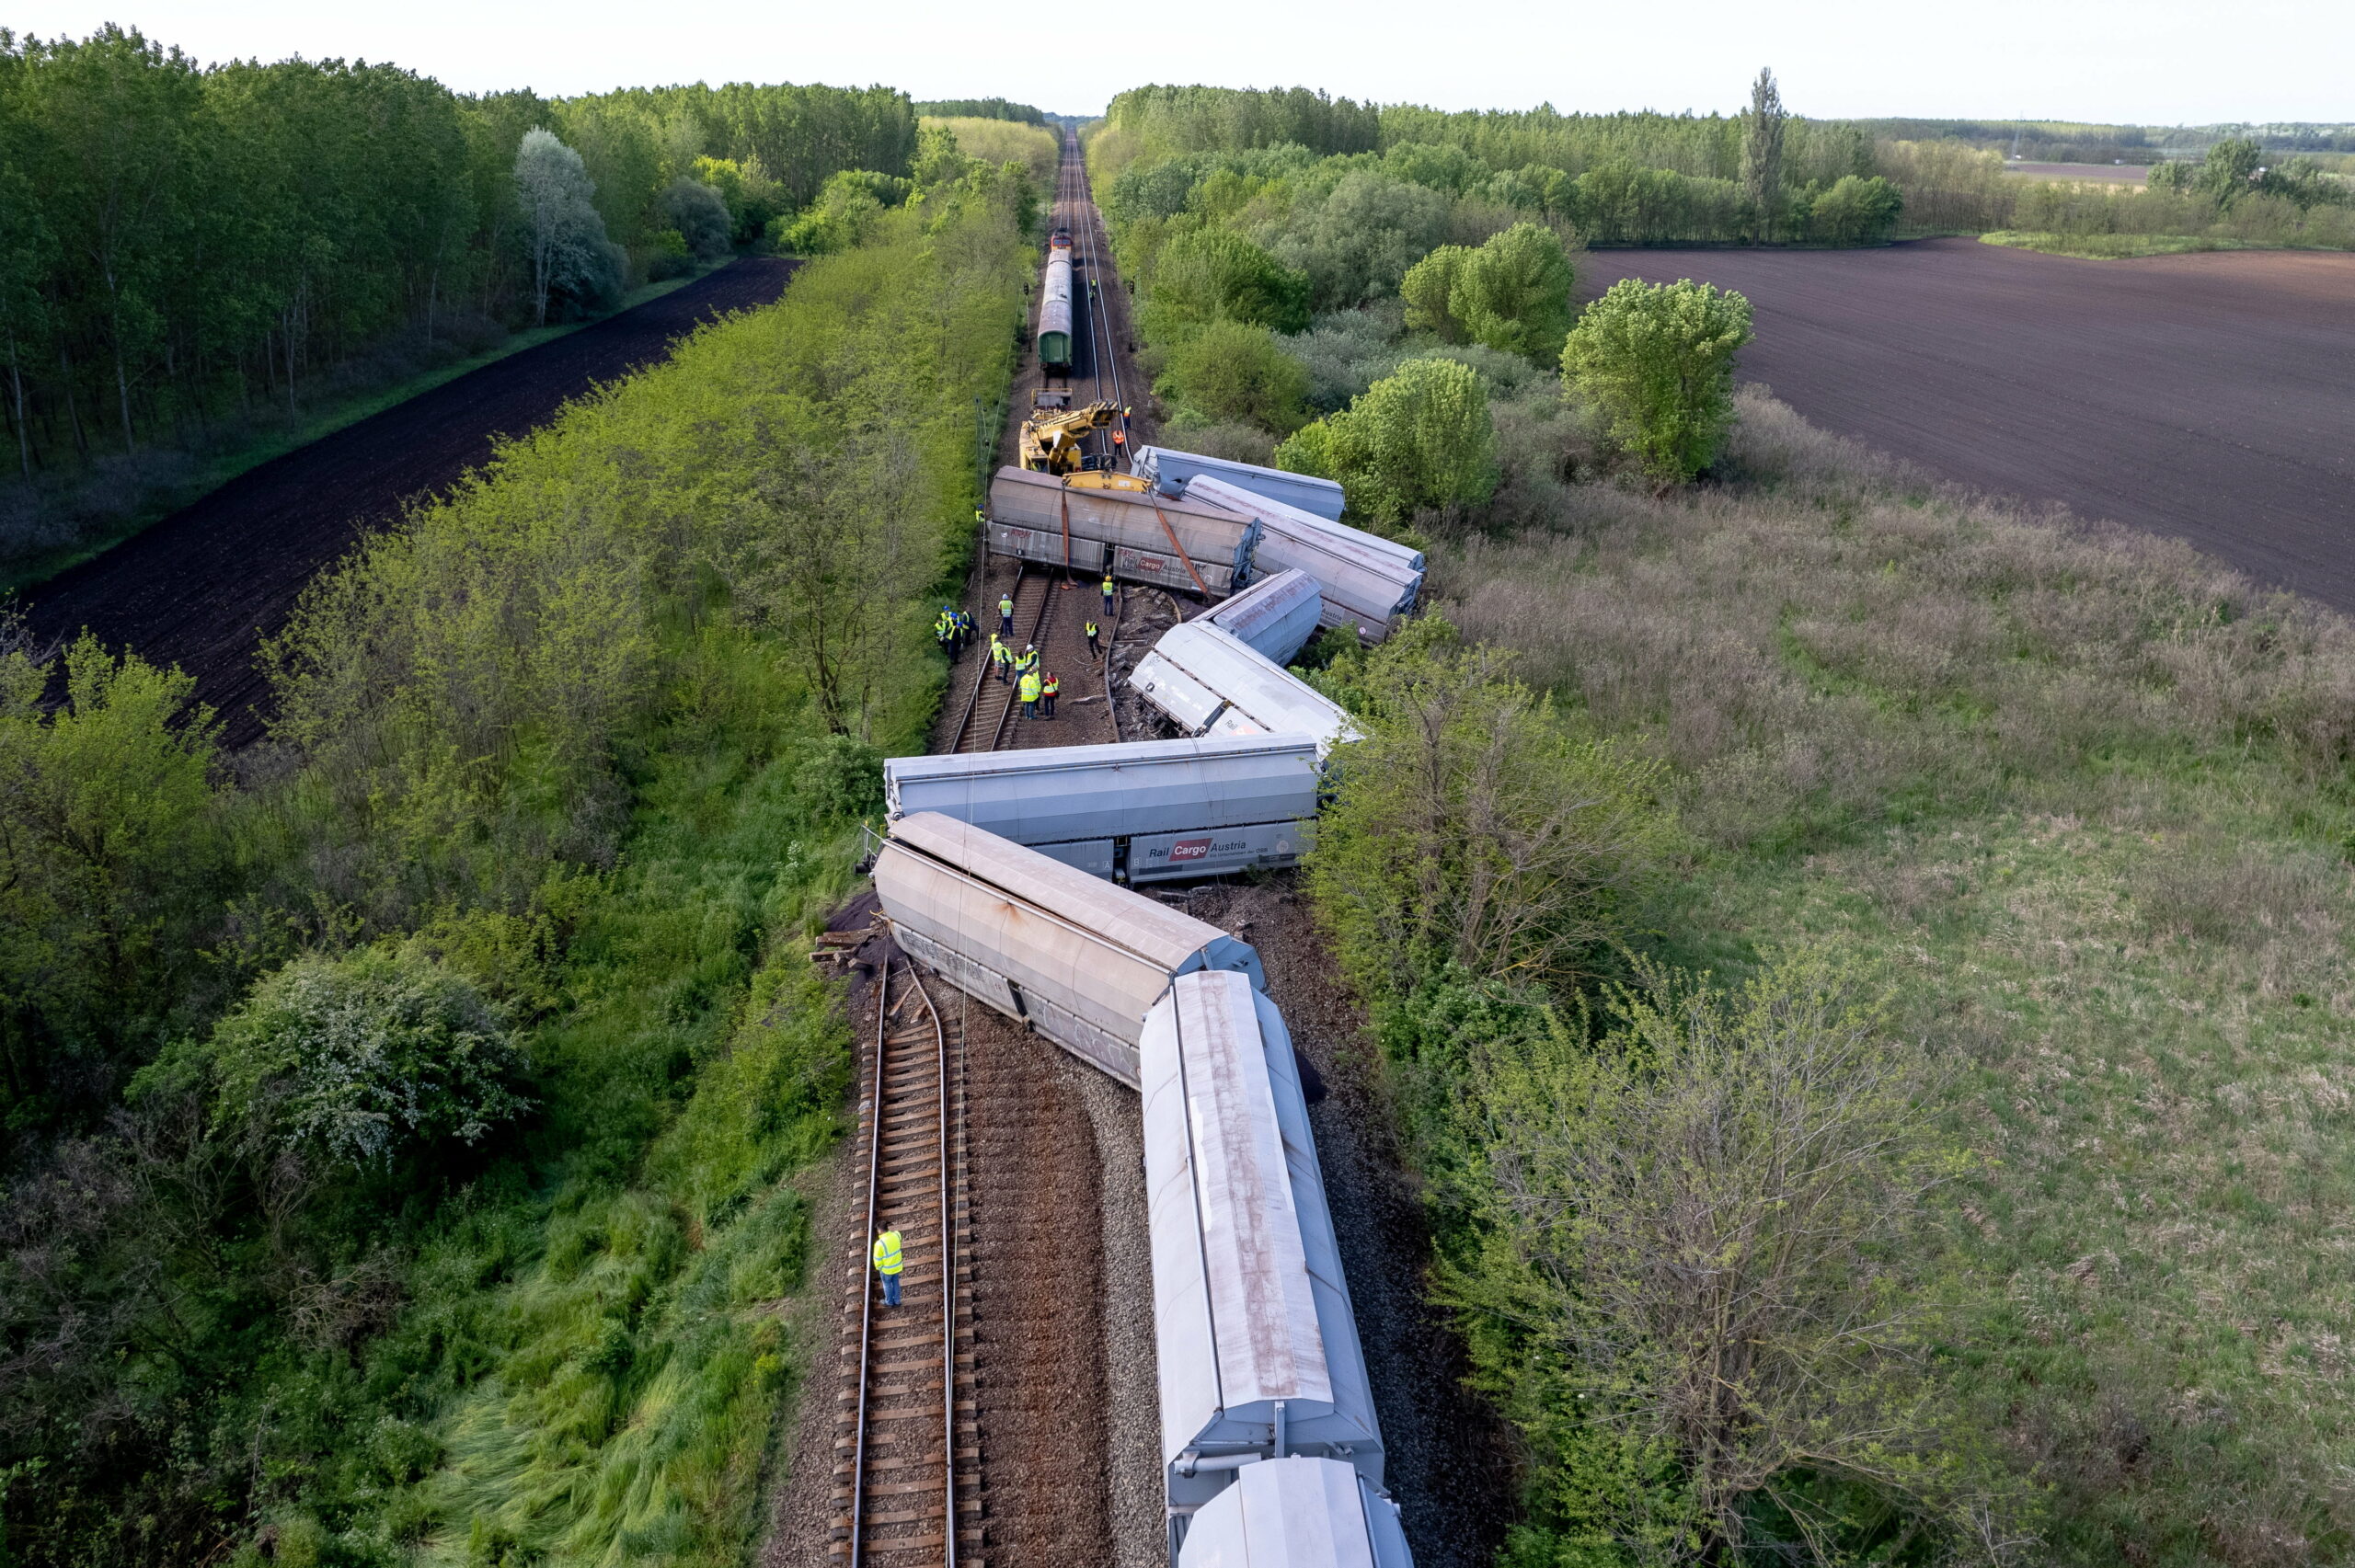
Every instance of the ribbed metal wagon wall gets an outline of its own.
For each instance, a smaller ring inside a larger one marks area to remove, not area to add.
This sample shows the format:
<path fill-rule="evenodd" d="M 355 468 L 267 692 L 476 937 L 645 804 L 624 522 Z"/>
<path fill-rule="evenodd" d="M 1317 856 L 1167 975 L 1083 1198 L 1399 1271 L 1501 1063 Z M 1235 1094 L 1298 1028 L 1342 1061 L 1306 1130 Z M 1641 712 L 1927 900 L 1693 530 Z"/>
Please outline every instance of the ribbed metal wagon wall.
<path fill-rule="evenodd" d="M 1164 496 L 1179 497 L 1196 476 L 1212 476 L 1317 516 L 1338 521 L 1345 509 L 1342 486 L 1331 480 L 1159 446 L 1143 446 L 1132 456 L 1134 472 L 1149 480 Z"/>
<path fill-rule="evenodd" d="M 1172 1528 L 1232 1482 L 1239 1467 L 1296 1454 L 1345 1460 L 1378 1487 L 1383 1480 L 1384 1448 L 1288 1031 L 1276 1006 L 1236 974 L 1180 975 L 1145 1019 L 1140 1052 L 1164 1465 Z"/>
<path fill-rule="evenodd" d="M 878 852 L 872 876 L 884 914 L 903 948 L 932 970 L 992 1008 L 1019 1021 L 1132 1088 L 1138 1082 L 1136 1051 L 1145 1016 L 1178 975 L 1200 969 L 1236 969 L 1255 989 L 1266 983 L 1255 949 L 1221 930 L 1017 844 L 936 813 L 917 812 L 898 819 Z"/>
<path fill-rule="evenodd" d="M 991 552 L 1096 575 L 1109 569 L 1116 577 L 1218 600 L 1246 583 L 1258 527 L 1250 519 L 1200 502 L 1159 497 L 1148 492 L 1070 486 L 1051 475 L 1009 466 L 999 470 L 990 486 L 986 539 Z"/>
<path fill-rule="evenodd" d="M 1292 865 L 1306 848 L 1318 804 L 1319 767 L 1315 741 L 1307 737 L 1223 737 L 998 752 L 894 758 L 885 762 L 887 812 L 893 819 L 916 810 L 936 812 L 1003 837 L 1093 876 L 1134 882 Z"/>
<path fill-rule="evenodd" d="M 1299 734 L 1315 738 L 1322 757 L 1335 745 L 1361 738 L 1342 708 L 1223 630 L 1196 621 L 1173 625 L 1131 671 L 1130 683 L 1146 701 L 1188 733 L 1221 735 Z"/>
<path fill-rule="evenodd" d="M 1185 498 L 1252 517 L 1260 525 L 1252 564 L 1255 575 L 1261 578 L 1288 569 L 1300 569 L 1318 582 L 1324 600 L 1320 619 L 1322 625 L 1353 625 L 1362 641 L 1380 642 L 1416 604 L 1426 573 L 1422 553 L 1286 504 L 1207 474 L 1189 481 Z"/>
<path fill-rule="evenodd" d="M 1270 576 L 1256 569 L 1251 586 L 1196 618 L 1201 624 L 1217 626 L 1275 665 L 1286 665 L 1315 635 L 1322 621 L 1324 603 L 1320 583 L 1307 572 L 1289 568 Z M 1265 555 L 1265 538 L 1255 550 L 1255 558 Z"/>

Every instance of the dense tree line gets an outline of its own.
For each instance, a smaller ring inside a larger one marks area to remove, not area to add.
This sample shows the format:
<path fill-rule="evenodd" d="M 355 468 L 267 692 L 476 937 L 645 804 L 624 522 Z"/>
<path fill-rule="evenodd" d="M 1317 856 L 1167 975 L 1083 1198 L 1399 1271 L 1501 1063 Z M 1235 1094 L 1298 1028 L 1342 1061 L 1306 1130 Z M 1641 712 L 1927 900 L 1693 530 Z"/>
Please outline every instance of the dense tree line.
<path fill-rule="evenodd" d="M 1000 97 L 978 99 L 932 100 L 919 102 L 914 106 L 917 115 L 927 118 L 998 120 L 1044 127 L 1047 123 L 1046 115 L 1033 105 L 1014 103 Z"/>
<path fill-rule="evenodd" d="M 316 583 L 268 658 L 280 714 L 265 768 L 233 771 L 187 678 L 86 641 L 58 656 L 0 634 L 0 1562 L 393 1563 L 453 1550 L 472 1560 L 739 1564 L 754 1521 L 762 1466 L 798 1349 L 774 1310 L 801 1281 L 806 1207 L 788 1178 L 833 1139 L 846 1063 L 836 1001 L 808 963 L 808 933 L 849 884 L 859 819 L 879 797 L 879 748 L 918 746 L 943 675 L 924 632 L 925 601 L 962 563 L 980 484 L 975 411 L 1005 394 L 1032 248 L 1022 172 L 934 157 L 930 181 L 874 219 L 864 246 L 805 267 L 777 306 L 706 328 L 660 366 L 588 398 Z"/>
<path fill-rule="evenodd" d="M 549 300 L 516 192 L 518 154 L 528 132 L 544 129 L 573 153 L 615 258 L 555 292 L 558 310 L 600 304 L 619 286 L 679 269 L 695 251 L 756 239 L 770 221 L 810 200 L 834 172 L 851 166 L 904 175 L 915 148 L 915 115 L 904 94 L 815 86 L 694 86 L 549 101 L 524 90 L 470 98 L 396 66 L 335 60 L 201 64 L 178 50 L 110 25 L 83 40 L 0 35 L 0 391 L 14 468 L 26 478 L 156 446 L 203 444 L 220 427 L 271 405 L 291 410 L 322 374 L 376 344 L 402 335 L 466 338 L 539 316 Z M 707 217 L 724 209 L 727 233 L 713 236 Z"/>

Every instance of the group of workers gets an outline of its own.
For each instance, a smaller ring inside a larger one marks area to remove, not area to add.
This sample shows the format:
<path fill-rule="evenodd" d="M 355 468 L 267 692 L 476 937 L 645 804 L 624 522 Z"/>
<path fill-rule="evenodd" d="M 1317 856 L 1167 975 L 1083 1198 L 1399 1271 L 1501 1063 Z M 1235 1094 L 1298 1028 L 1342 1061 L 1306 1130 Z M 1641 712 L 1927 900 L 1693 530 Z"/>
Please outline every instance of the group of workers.
<path fill-rule="evenodd" d="M 1037 646 L 1026 643 L 1018 654 L 1012 645 L 1016 603 L 1010 593 L 1002 593 L 997 602 L 998 628 L 990 635 L 988 656 L 992 674 L 1002 683 L 1014 683 L 1026 718 L 1052 719 L 1060 689 L 1060 677 L 1042 670 Z M 954 663 L 977 635 L 973 615 L 945 602 L 935 619 L 935 635 L 945 656 Z M 1092 660 L 1103 658 L 1102 627 L 1093 617 L 1085 623 L 1084 632 Z M 1100 585 L 1104 616 L 1109 620 L 1115 609 L 1117 587 L 1115 579 L 1107 573 Z"/>

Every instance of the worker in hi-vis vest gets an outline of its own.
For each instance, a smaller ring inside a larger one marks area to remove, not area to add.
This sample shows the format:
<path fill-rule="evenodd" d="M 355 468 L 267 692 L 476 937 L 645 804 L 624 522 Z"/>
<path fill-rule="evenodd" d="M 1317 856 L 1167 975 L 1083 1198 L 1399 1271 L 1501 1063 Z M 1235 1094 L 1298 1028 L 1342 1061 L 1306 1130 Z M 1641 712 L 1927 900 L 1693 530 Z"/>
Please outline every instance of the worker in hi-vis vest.
<path fill-rule="evenodd" d="M 896 1229 L 887 1229 L 879 1235 L 873 1243 L 871 1257 L 873 1267 L 881 1277 L 885 1306 L 896 1308 L 900 1303 L 900 1278 L 903 1266 L 902 1238 Z"/>
<path fill-rule="evenodd" d="M 996 679 L 1002 683 L 1009 680 L 1009 671 L 1013 659 L 1012 652 L 997 634 L 993 633 L 991 637 L 990 657 Z"/>
<path fill-rule="evenodd" d="M 1091 657 L 1100 656 L 1101 650 L 1099 645 L 1100 629 L 1097 621 L 1089 620 L 1085 624 L 1085 635 Z"/>
<path fill-rule="evenodd" d="M 1041 678 L 1040 692 L 1040 716 L 1051 721 L 1054 716 L 1055 703 L 1060 688 L 1059 677 L 1048 672 Z"/>
<path fill-rule="evenodd" d="M 1002 595 L 997 606 L 1000 617 L 1000 635 L 1010 636 L 1013 627 L 1015 602 L 1011 595 Z"/>
<path fill-rule="evenodd" d="M 1106 620 L 1113 617 L 1114 610 L 1115 580 L 1109 571 L 1102 581 L 1101 588 L 1103 604 L 1102 612 Z"/>
<path fill-rule="evenodd" d="M 1036 716 L 1036 705 L 1040 698 L 1041 690 L 1041 678 L 1036 670 L 1028 670 L 1021 676 L 1018 692 L 1026 718 Z"/>

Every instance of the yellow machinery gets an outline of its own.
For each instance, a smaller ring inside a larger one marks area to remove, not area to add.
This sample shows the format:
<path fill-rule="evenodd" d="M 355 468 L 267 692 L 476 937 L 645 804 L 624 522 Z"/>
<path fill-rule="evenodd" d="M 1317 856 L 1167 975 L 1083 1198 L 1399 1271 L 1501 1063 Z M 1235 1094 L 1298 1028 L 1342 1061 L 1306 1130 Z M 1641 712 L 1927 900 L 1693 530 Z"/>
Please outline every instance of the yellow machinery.
<path fill-rule="evenodd" d="M 1022 467 L 1052 475 L 1067 475 L 1080 469 L 1083 461 L 1082 443 L 1086 434 L 1111 424 L 1119 415 L 1118 406 L 1099 400 L 1078 409 L 1062 410 L 1033 408 L 1031 418 L 1020 425 L 1018 452 Z"/>
<path fill-rule="evenodd" d="M 1064 478 L 1065 487 L 1088 488 L 1141 492 L 1150 489 L 1150 482 L 1141 476 L 1099 469 L 1071 474 Z"/>

